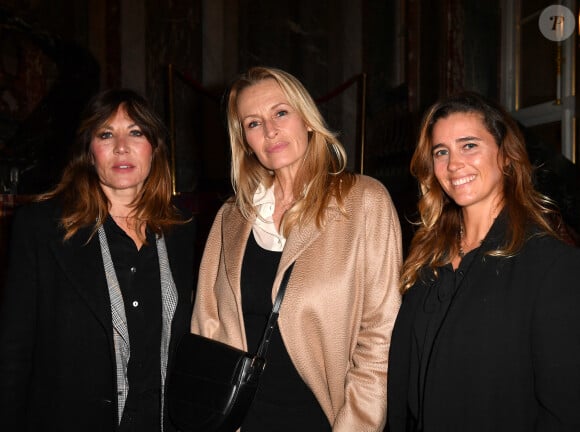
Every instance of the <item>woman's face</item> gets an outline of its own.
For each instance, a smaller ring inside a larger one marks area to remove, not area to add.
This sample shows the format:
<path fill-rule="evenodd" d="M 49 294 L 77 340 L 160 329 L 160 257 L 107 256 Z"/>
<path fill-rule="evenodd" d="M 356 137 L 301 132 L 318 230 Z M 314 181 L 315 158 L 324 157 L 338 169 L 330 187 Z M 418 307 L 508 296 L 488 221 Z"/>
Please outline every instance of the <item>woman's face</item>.
<path fill-rule="evenodd" d="M 94 165 L 104 192 L 109 198 L 116 196 L 135 197 L 142 187 L 150 172 L 153 150 L 152 146 L 141 130 L 127 114 L 124 108 L 120 107 L 115 114 L 104 123 L 96 132 L 91 141 L 90 148 Z"/>
<path fill-rule="evenodd" d="M 242 123 L 243 129 L 247 143 L 262 165 L 278 174 L 284 171 L 294 175 L 302 163 L 308 144 L 308 134 L 309 130 L 299 113 L 290 104 L 277 82 L 272 79 L 266 79 L 242 90 L 238 96 L 237 103 L 238 115 Z"/>
<path fill-rule="evenodd" d="M 459 206 L 484 212 L 488 212 L 501 202 L 503 195 L 503 176 L 501 167 L 498 160 L 498 146 L 494 138 L 484 126 L 481 115 L 477 113 L 455 113 L 439 120 L 435 124 L 432 131 L 432 153 L 435 175 L 442 188 Z"/>

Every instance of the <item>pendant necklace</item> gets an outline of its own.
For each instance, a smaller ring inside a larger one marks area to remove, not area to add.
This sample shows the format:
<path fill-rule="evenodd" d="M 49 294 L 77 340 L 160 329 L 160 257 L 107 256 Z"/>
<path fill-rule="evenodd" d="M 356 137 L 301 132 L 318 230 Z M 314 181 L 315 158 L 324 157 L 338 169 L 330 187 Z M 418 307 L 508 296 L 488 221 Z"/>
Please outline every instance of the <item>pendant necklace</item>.
<path fill-rule="evenodd" d="M 461 259 L 465 258 L 466 253 L 464 250 L 463 246 L 464 240 L 464 233 L 463 224 L 460 224 L 460 229 L 458 233 L 458 254 Z M 470 244 L 465 243 L 466 248 L 469 248 Z M 479 243 L 480 247 L 483 242 L 483 240 L 480 240 Z"/>

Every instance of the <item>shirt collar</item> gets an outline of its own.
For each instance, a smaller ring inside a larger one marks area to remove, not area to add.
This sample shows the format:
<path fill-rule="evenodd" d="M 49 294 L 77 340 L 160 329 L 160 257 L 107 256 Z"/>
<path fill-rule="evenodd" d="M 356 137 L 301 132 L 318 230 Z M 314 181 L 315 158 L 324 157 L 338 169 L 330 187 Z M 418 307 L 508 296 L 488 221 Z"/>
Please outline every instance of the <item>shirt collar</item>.
<path fill-rule="evenodd" d="M 286 238 L 278 232 L 274 225 L 273 216 L 275 208 L 274 183 L 268 189 L 261 183 L 254 194 L 253 202 L 256 208 L 257 216 L 252 228 L 254 236 L 259 246 L 267 250 L 274 251 L 282 251 L 285 244 Z"/>

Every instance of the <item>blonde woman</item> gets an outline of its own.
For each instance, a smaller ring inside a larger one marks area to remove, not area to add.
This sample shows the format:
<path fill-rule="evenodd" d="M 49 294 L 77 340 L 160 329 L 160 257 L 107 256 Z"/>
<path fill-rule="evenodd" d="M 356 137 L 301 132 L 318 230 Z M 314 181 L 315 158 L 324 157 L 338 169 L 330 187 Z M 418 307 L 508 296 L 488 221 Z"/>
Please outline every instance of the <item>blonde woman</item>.
<path fill-rule="evenodd" d="M 232 159 L 232 180 L 236 195 L 219 210 L 208 239 L 202 261 L 191 331 L 252 352 L 256 350 L 285 269 L 295 262 L 267 357 L 267 363 L 253 404 L 242 426 L 241 431 L 382 431 L 386 420 L 386 373 L 391 331 L 400 301 L 397 284 L 401 260 L 401 235 L 397 214 L 387 190 L 377 180 L 347 172 L 345 151 L 333 133 L 329 131 L 311 96 L 295 77 L 278 69 L 258 67 L 249 70 L 232 84 L 228 102 L 228 122 Z"/>

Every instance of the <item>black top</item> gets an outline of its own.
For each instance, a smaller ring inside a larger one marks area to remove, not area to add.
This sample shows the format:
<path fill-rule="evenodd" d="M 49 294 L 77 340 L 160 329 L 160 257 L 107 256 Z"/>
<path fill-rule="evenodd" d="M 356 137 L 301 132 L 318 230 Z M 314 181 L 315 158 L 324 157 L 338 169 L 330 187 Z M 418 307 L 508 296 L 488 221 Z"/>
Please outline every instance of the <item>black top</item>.
<path fill-rule="evenodd" d="M 129 390 L 120 427 L 120 431 L 158 432 L 160 428 L 160 351 L 162 320 L 162 307 L 159 266 L 155 235 L 147 231 L 147 242 L 139 250 L 132 239 L 118 226 L 109 217 L 104 225 L 117 278 L 119 283 L 124 302 L 130 341 L 130 359 L 128 365 Z"/>
<path fill-rule="evenodd" d="M 418 414 L 416 429 L 420 432 L 423 428 L 423 404 L 425 400 L 425 387 L 427 380 L 427 374 L 432 358 L 431 354 L 433 351 L 442 325 L 445 320 L 453 301 L 476 254 L 476 248 L 465 255 L 455 271 L 450 264 L 439 268 L 439 283 L 436 288 L 430 291 L 426 297 L 423 309 L 418 310 L 415 319 L 415 330 L 417 335 L 422 335 L 422 339 L 416 341 L 421 350 L 420 354 L 412 358 L 409 366 L 412 371 L 412 375 L 418 377 L 417 386 L 410 386 L 409 399 L 417 404 L 412 410 Z"/>
<path fill-rule="evenodd" d="M 63 241 L 64 231 L 61 225 L 61 212 L 58 200 L 52 199 L 23 206 L 18 209 L 13 220 L 7 279 L 0 295 L 0 431 L 45 432 L 109 432 L 117 430 L 117 388 L 111 307 L 98 235 L 93 235 L 93 225 L 82 227 L 69 240 Z M 168 367 L 170 370 L 174 350 L 181 335 L 189 331 L 191 319 L 191 299 L 194 282 L 194 266 L 195 222 L 174 226 L 164 234 L 172 276 L 178 293 L 178 303 L 172 320 Z M 165 414 L 165 432 L 174 431 L 169 425 Z"/>
<path fill-rule="evenodd" d="M 329 423 L 316 398 L 297 372 L 288 354 L 277 326 L 273 333 L 266 357 L 267 361 L 255 399 L 242 426 L 242 432 L 278 431 L 299 432 L 314 431 L 318 432 L 331 430 Z M 273 306 L 271 296 L 273 284 L 281 256 L 281 252 L 274 252 L 263 249 L 256 242 L 253 235 L 250 235 L 243 261 L 241 277 L 242 304 L 248 349 L 252 353 L 256 351 L 264 331 L 268 318 Z M 280 314 L 290 313 L 282 304 Z"/>
<path fill-rule="evenodd" d="M 439 278 L 427 269 L 412 287 L 405 292 L 392 334 L 389 361 L 387 392 L 389 432 L 417 432 L 462 431 L 479 432 L 580 431 L 580 393 L 577 386 L 580 381 L 580 321 L 578 313 L 580 309 L 580 251 L 550 237 L 535 235 L 528 238 L 519 253 L 510 258 L 490 256 L 486 252 L 495 250 L 504 243 L 510 228 L 506 218 L 498 217 L 480 248 L 471 252 L 465 257 L 455 272 L 448 265 L 438 269 Z"/>

